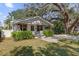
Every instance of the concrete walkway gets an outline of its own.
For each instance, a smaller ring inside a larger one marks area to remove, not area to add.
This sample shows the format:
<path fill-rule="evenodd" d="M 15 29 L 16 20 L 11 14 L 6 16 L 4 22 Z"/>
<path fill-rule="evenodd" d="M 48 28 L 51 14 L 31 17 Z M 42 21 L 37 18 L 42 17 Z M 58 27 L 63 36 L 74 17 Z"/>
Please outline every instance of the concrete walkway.
<path fill-rule="evenodd" d="M 79 36 L 69 35 L 63 34 L 59 34 L 61 35 L 55 35 L 52 37 L 43 37 L 45 36 L 41 37 L 41 41 L 42 40 L 49 42 L 53 42 L 56 43 L 61 39 L 66 39 L 75 40 L 79 40 Z"/>
<path fill-rule="evenodd" d="M 59 40 L 52 37 L 41 37 L 41 41 L 42 40 L 49 42 L 57 43 L 58 41 Z"/>
<path fill-rule="evenodd" d="M 62 34 L 58 35 L 54 35 L 53 37 L 57 39 L 70 39 L 75 40 L 79 40 L 79 36 L 70 35 L 66 34 Z"/>

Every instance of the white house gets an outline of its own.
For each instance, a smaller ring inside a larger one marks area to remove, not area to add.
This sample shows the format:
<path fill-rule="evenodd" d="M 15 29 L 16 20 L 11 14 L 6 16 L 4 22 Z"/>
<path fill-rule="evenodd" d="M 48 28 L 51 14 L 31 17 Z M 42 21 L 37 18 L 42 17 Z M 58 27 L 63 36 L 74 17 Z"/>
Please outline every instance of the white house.
<path fill-rule="evenodd" d="M 23 19 L 14 20 L 12 23 L 13 27 L 12 25 L 13 31 L 19 31 L 30 30 L 35 34 L 36 33 L 40 33 L 45 29 L 49 28 L 52 29 L 53 25 L 53 24 L 38 16 L 29 18 L 23 20 Z"/>

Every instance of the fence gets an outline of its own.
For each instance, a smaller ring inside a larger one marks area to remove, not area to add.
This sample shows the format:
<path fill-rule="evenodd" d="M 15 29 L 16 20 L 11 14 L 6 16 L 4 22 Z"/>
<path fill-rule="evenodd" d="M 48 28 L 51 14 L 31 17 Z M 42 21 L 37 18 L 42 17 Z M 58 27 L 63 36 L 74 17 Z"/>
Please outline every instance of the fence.
<path fill-rule="evenodd" d="M 7 37 L 11 37 L 11 34 L 13 30 L 2 30 L 3 32 L 3 36 Z"/>

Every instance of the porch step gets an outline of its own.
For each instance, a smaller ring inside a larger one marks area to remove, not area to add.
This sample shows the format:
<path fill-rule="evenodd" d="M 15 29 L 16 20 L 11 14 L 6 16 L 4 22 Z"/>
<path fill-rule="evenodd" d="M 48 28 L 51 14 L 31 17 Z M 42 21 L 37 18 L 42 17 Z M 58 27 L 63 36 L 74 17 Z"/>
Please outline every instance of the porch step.
<path fill-rule="evenodd" d="M 43 36 L 41 32 L 37 32 L 36 31 L 35 36 L 40 38 L 41 37 Z"/>
<path fill-rule="evenodd" d="M 43 36 L 40 34 L 36 34 L 35 36 L 40 38 L 41 37 Z"/>

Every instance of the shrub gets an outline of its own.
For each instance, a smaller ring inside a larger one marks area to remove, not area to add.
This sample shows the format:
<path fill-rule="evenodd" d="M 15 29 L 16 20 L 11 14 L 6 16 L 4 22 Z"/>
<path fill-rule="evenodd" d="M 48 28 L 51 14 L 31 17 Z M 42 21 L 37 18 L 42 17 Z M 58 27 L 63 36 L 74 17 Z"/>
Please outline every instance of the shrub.
<path fill-rule="evenodd" d="M 0 29 L 0 39 L 2 34 L 1 32 L 2 32 Z"/>
<path fill-rule="evenodd" d="M 53 30 L 52 30 L 46 29 L 48 30 L 44 30 L 43 33 L 46 37 L 54 36 L 53 35 Z"/>
<path fill-rule="evenodd" d="M 64 27 L 62 22 L 60 21 L 56 21 L 52 24 L 54 24 L 54 28 L 53 29 L 55 34 L 61 34 L 65 33 Z"/>
<path fill-rule="evenodd" d="M 16 40 L 21 40 L 28 39 L 32 39 L 33 37 L 33 35 L 31 31 L 15 31 L 17 32 L 12 32 L 12 37 Z"/>
<path fill-rule="evenodd" d="M 69 34 L 72 35 L 78 36 L 79 34 L 79 32 L 73 32 Z"/>

